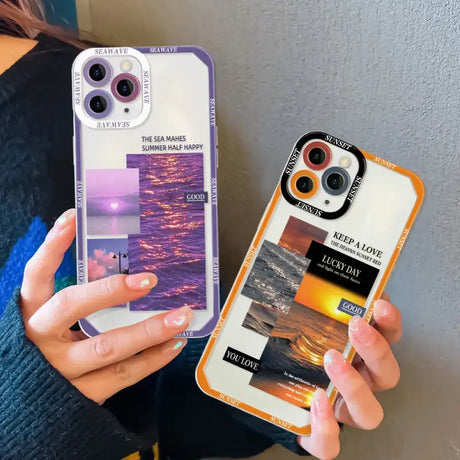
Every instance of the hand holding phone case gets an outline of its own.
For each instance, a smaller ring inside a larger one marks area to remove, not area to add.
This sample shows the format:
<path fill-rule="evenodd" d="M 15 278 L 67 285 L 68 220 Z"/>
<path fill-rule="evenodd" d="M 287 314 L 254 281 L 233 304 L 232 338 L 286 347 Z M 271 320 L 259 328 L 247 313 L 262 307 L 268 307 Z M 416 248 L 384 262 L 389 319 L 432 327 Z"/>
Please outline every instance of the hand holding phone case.
<path fill-rule="evenodd" d="M 370 322 L 374 302 L 381 295 L 421 204 L 424 195 L 423 184 L 415 174 L 327 134 L 317 132 L 304 135 L 296 143 L 272 199 L 267 208 L 223 310 L 220 321 L 210 339 L 197 369 L 197 383 L 207 394 L 298 434 L 310 434 L 309 408 L 316 388 L 326 389 L 332 403 L 337 394 L 323 368 L 323 355 L 331 348 L 339 350 L 349 362 L 353 359 L 354 352 L 348 339 L 348 322 L 356 314 Z"/>
<path fill-rule="evenodd" d="M 132 324 L 165 311 L 188 305 L 194 309 L 195 317 L 188 330 L 181 334 L 188 337 L 201 337 L 209 334 L 215 325 L 219 311 L 219 279 L 218 268 L 216 175 L 217 161 L 213 62 L 205 51 L 196 47 L 98 48 L 85 50 L 76 58 L 73 68 L 74 142 L 77 218 L 78 283 L 86 283 L 113 275 L 154 272 L 159 282 L 148 295 L 132 302 L 99 311 L 80 321 L 81 329 L 89 335 Z"/>

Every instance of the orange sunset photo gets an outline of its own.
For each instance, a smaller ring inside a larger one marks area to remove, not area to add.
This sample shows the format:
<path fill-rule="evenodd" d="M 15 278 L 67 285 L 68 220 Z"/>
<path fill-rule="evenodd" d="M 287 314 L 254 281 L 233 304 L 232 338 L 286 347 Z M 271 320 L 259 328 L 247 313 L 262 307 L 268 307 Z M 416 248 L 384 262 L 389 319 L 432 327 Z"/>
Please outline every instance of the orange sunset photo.
<path fill-rule="evenodd" d="M 299 288 L 294 300 L 299 303 L 315 310 L 342 323 L 347 324 L 351 318 L 349 314 L 336 310 L 341 300 L 345 299 L 361 306 L 365 305 L 366 298 L 336 284 L 309 273 L 306 273 Z"/>
<path fill-rule="evenodd" d="M 261 363 L 259 371 L 251 378 L 250 385 L 302 408 L 309 408 L 313 394 L 317 388 L 327 388 L 329 380 L 323 366 L 323 356 L 332 347 L 342 352 L 348 341 L 348 329 L 346 325 L 294 301 L 287 315 L 279 314 L 276 324 L 270 335 L 268 342 L 260 359 Z"/>
<path fill-rule="evenodd" d="M 313 240 L 317 241 L 319 243 L 323 243 L 327 237 L 327 233 L 326 231 L 298 219 L 292 216 L 290 216 L 282 235 L 278 244 L 283 247 L 304 256 Z"/>

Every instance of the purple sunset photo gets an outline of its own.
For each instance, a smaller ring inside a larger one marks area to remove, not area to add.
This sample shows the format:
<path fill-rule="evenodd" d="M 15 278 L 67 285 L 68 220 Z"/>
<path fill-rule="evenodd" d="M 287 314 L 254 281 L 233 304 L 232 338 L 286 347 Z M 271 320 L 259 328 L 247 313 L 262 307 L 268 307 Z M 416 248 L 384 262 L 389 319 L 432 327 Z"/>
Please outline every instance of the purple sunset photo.
<path fill-rule="evenodd" d="M 140 233 L 139 186 L 139 171 L 135 169 L 94 169 L 86 171 L 86 194 L 87 216 L 87 235 L 113 235 L 136 234 Z"/>

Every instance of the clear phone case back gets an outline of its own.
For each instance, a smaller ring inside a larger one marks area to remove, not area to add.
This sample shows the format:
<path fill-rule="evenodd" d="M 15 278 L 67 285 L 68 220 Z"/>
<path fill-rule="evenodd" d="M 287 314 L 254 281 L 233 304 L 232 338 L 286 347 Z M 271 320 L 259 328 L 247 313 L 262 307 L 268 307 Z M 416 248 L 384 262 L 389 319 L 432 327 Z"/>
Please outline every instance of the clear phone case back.
<path fill-rule="evenodd" d="M 217 327 L 208 344 L 197 370 L 197 382 L 207 394 L 298 434 L 310 434 L 309 412 L 312 396 L 317 388 L 326 389 L 332 402 L 336 395 L 323 366 L 323 356 L 330 347 L 341 351 L 350 362 L 355 354 L 348 340 L 348 322 L 355 315 L 371 320 L 374 300 L 380 297 L 423 199 L 423 185 L 416 175 L 327 134 L 317 132 L 304 135 L 298 140 L 287 163 L 278 186 L 267 208 L 232 289 Z"/>
<path fill-rule="evenodd" d="M 158 284 L 147 296 L 132 302 L 99 311 L 80 321 L 81 328 L 91 336 L 107 330 L 132 324 L 159 313 L 187 305 L 194 309 L 195 317 L 184 336 L 199 337 L 208 335 L 214 328 L 219 310 L 219 291 L 216 181 L 217 163 L 213 61 L 205 51 L 196 47 L 158 47 L 154 48 L 96 48 L 83 51 L 73 65 L 74 140 L 77 222 L 78 283 L 84 283 L 116 274 L 131 274 L 146 271 L 156 273 Z"/>

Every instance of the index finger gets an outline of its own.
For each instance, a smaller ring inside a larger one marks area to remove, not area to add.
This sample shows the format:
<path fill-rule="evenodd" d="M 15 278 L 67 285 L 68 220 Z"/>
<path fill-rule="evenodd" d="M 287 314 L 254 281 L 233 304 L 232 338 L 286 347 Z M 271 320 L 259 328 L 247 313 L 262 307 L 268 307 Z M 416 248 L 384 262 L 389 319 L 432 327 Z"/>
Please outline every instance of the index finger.
<path fill-rule="evenodd" d="M 147 294 L 158 283 L 155 275 L 151 273 L 140 273 L 131 275 L 115 275 L 77 286 L 71 286 L 60 291 L 35 312 L 29 320 L 28 325 L 33 331 L 39 334 L 54 336 L 60 336 L 72 326 L 76 321 L 102 309 L 130 302 Z"/>
<path fill-rule="evenodd" d="M 373 318 L 375 322 L 375 327 L 384 337 L 390 344 L 398 341 L 402 335 L 402 326 L 401 313 L 396 307 L 386 300 L 380 299 L 375 302 L 374 307 Z"/>
<path fill-rule="evenodd" d="M 22 311 L 25 319 L 29 318 L 36 310 L 52 297 L 54 290 L 54 282 L 55 274 L 62 262 L 65 254 L 71 245 L 75 237 L 75 209 L 71 209 L 62 214 L 56 222 L 37 251 L 27 263 L 24 272 L 24 277 L 21 288 L 21 301 Z"/>
<path fill-rule="evenodd" d="M 66 364 L 67 372 L 61 372 L 69 379 L 79 377 L 89 372 L 129 358 L 146 349 L 160 344 L 169 340 L 187 328 L 193 316 L 193 312 L 190 307 L 181 307 L 181 308 L 157 315 L 132 325 L 110 330 L 102 334 L 73 343 L 69 347 L 66 357 Z"/>
<path fill-rule="evenodd" d="M 340 450 L 340 444 L 339 437 L 340 429 L 334 415 L 333 410 L 329 402 L 325 391 L 321 389 L 317 389 L 314 395 L 310 411 L 311 421 L 311 436 L 300 436 L 298 439 L 298 444 L 311 454 L 322 460 L 330 460 L 336 458 Z"/>

